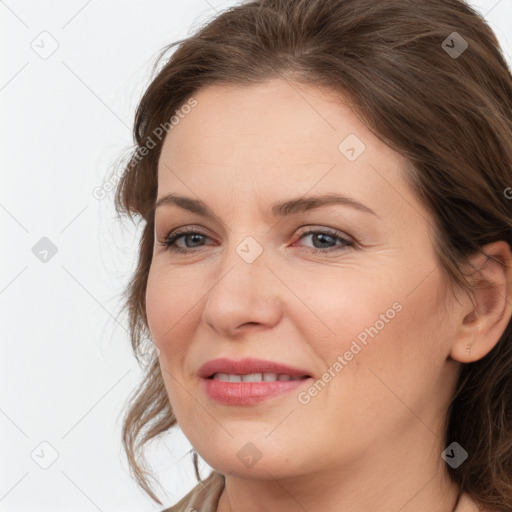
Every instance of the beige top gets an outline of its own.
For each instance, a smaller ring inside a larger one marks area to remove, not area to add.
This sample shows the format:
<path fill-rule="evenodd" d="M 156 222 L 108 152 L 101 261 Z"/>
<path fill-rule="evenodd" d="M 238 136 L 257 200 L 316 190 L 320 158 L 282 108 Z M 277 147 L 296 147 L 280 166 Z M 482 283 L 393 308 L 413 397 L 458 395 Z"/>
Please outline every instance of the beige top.
<path fill-rule="evenodd" d="M 218 503 L 224 487 L 224 476 L 216 471 L 213 471 L 207 478 L 200 482 L 183 498 L 173 506 L 162 511 L 163 512 L 216 512 Z"/>
<path fill-rule="evenodd" d="M 214 470 L 206 479 L 196 485 L 186 496 L 173 506 L 162 511 L 163 512 L 216 512 L 220 497 L 224 488 L 224 476 Z M 484 512 L 485 510 L 477 505 L 475 501 L 466 493 L 462 493 L 458 505 L 455 512 Z"/>

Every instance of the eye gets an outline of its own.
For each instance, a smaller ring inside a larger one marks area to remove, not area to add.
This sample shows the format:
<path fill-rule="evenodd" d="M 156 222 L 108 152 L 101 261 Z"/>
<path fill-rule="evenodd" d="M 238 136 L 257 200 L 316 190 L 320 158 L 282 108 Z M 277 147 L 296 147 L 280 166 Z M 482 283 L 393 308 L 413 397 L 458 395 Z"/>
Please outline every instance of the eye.
<path fill-rule="evenodd" d="M 163 246 L 165 250 L 172 252 L 176 252 L 184 254 L 188 253 L 197 252 L 193 249 L 189 249 L 180 247 L 176 245 L 177 241 L 182 238 L 185 240 L 193 240 L 191 244 L 194 244 L 201 241 L 201 238 L 208 238 L 207 235 L 193 228 L 186 227 L 179 230 L 173 233 L 168 234 L 164 241 L 159 243 L 159 245 Z"/>
<path fill-rule="evenodd" d="M 355 242 L 344 237 L 337 231 L 324 228 L 322 229 L 312 229 L 310 228 L 300 234 L 299 240 L 301 240 L 312 235 L 312 241 L 320 243 L 320 248 L 307 249 L 308 251 L 314 254 L 319 253 L 326 253 L 334 251 L 332 250 L 342 249 L 346 247 L 351 247 L 355 248 L 356 246 Z M 340 242 L 337 248 L 335 247 L 325 247 L 325 244 L 335 243 Z"/>
<path fill-rule="evenodd" d="M 324 228 L 315 230 L 310 228 L 300 234 L 299 241 L 311 235 L 312 240 L 320 244 L 319 248 L 306 249 L 313 254 L 320 253 L 327 253 L 337 249 L 342 249 L 348 247 L 356 247 L 355 242 L 344 237 L 340 233 L 336 231 Z M 197 252 L 196 249 L 188 247 L 178 247 L 177 242 L 181 239 L 191 241 L 192 247 L 200 247 L 202 242 L 209 237 L 205 234 L 193 228 L 185 227 L 173 233 L 169 233 L 165 239 L 158 244 L 166 250 L 183 254 Z M 339 242 L 338 247 L 327 247 L 323 244 L 335 243 Z"/>

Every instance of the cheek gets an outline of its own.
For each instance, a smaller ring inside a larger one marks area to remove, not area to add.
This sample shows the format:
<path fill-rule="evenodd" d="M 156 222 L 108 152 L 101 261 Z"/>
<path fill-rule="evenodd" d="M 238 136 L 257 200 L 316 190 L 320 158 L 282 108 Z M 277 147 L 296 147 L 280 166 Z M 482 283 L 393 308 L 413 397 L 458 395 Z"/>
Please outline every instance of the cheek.
<path fill-rule="evenodd" d="M 352 359 L 344 370 L 346 377 L 350 374 L 352 392 L 366 403 L 373 402 L 378 396 L 381 408 L 386 402 L 394 410 L 397 416 L 402 413 L 404 403 L 414 410 L 420 410 L 422 405 L 429 397 L 443 367 L 446 357 L 445 340 L 447 335 L 444 331 L 444 310 L 442 302 L 438 297 L 435 277 L 431 283 L 425 284 L 409 295 L 386 293 L 377 298 L 372 299 L 371 306 L 372 315 L 368 316 L 363 325 L 352 324 L 352 337 L 343 344 Z M 357 351 L 357 355 L 350 355 L 351 350 Z"/>
<path fill-rule="evenodd" d="M 160 351 L 159 361 L 163 380 L 175 416 L 179 422 L 184 414 L 182 405 L 187 403 L 186 397 L 182 396 L 182 388 L 178 383 L 184 380 L 179 370 L 186 354 L 187 336 L 183 334 L 186 329 L 187 312 L 191 309 L 186 299 L 186 288 L 180 280 L 157 268 L 151 267 L 148 277 L 146 292 L 146 312 L 149 328 L 154 342 Z"/>
<path fill-rule="evenodd" d="M 445 315 L 442 297 L 439 292 L 441 285 L 438 274 L 433 274 L 411 293 L 413 285 L 403 279 L 399 281 L 397 272 L 394 281 L 389 280 L 390 271 L 374 274 L 373 278 L 356 272 L 351 275 L 347 272 L 345 280 L 342 275 L 327 286 L 326 282 L 309 278 L 301 283 L 304 297 L 309 297 L 311 307 L 323 321 L 322 330 L 315 324 L 314 328 L 302 317 L 297 315 L 295 320 L 305 335 L 306 339 L 314 340 L 314 350 L 329 369 L 338 362 L 332 371 L 337 375 L 345 375 L 359 392 L 387 384 L 393 389 L 414 395 L 414 389 L 428 384 L 429 379 L 433 378 L 444 362 L 446 349 Z M 379 381 L 378 376 L 382 376 L 384 384 Z M 341 386 L 340 379 L 334 379 Z M 344 359 L 340 364 L 339 355 Z"/>
<path fill-rule="evenodd" d="M 307 272 L 297 275 L 295 280 L 290 280 L 301 302 L 291 299 L 287 304 L 293 305 L 290 311 L 304 338 L 314 345 L 319 354 L 328 357 L 332 362 L 350 348 L 352 341 L 357 341 L 362 347 L 376 336 L 389 329 L 391 323 L 398 322 L 403 310 L 397 290 L 386 276 L 387 272 L 365 272 L 360 269 L 347 265 L 347 268 L 329 268 L 316 272 Z"/>
<path fill-rule="evenodd" d="M 149 327 L 154 340 L 161 349 L 167 340 L 175 338 L 186 324 L 187 316 L 193 314 L 194 306 L 197 302 L 198 298 L 193 297 L 191 291 L 190 280 L 180 279 L 176 272 L 172 273 L 161 269 L 156 266 L 152 266 L 149 273 L 146 291 L 146 311 Z"/>
<path fill-rule="evenodd" d="M 156 272 L 151 268 L 148 277 L 145 300 L 146 306 L 146 313 L 148 321 L 148 325 L 155 343 L 160 347 L 161 339 L 166 330 L 170 328 L 168 318 L 174 308 L 171 302 L 172 298 L 171 289 L 166 284 L 164 280 L 156 276 Z"/>

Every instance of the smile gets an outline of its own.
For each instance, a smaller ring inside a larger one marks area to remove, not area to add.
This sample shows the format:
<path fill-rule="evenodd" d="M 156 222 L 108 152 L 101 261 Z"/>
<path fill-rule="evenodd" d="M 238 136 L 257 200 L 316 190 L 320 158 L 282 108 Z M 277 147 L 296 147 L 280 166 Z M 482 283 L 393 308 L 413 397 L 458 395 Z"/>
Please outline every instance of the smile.
<path fill-rule="evenodd" d="M 282 381 L 299 380 L 307 377 L 293 376 L 288 374 L 266 373 L 254 373 L 240 375 L 236 374 L 216 373 L 210 378 L 217 380 L 225 382 L 269 382 Z"/>
<path fill-rule="evenodd" d="M 227 358 L 218 358 L 206 362 L 198 371 L 204 393 L 212 400 L 222 405 L 241 406 L 253 405 L 262 401 L 288 393 L 313 380 L 307 370 L 285 364 L 281 362 L 250 358 L 235 360 Z"/>

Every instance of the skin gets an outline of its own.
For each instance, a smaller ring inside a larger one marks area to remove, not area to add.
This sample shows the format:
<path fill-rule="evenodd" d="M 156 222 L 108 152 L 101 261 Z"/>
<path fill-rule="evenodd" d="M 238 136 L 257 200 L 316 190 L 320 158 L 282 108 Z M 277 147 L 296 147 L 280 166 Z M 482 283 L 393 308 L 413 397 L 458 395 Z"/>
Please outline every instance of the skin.
<path fill-rule="evenodd" d="M 198 104 L 165 138 L 158 169 L 158 199 L 169 192 L 203 200 L 220 219 L 201 216 L 170 204 L 157 208 L 155 215 L 155 247 L 148 279 L 146 304 L 149 328 L 160 353 L 162 376 L 180 428 L 203 459 L 227 479 L 217 510 L 253 512 L 293 511 L 452 512 L 459 489 L 447 478 L 442 427 L 461 363 L 479 359 L 495 346 L 511 315 L 510 272 L 493 260 L 473 259 L 497 284 L 498 296 L 480 292 L 474 305 L 460 289 L 451 293 L 435 255 L 431 234 L 432 217 L 405 183 L 408 162 L 370 132 L 338 94 L 280 79 L 250 86 L 212 85 L 194 94 Z M 402 308 L 307 405 L 299 402 L 296 391 L 250 406 L 227 406 L 211 401 L 203 391 L 197 371 L 204 362 L 217 357 L 270 359 L 305 369 L 318 380 L 350 347 L 357 335 L 374 324 L 396 302 Z M 343 193 L 356 199 L 377 213 L 372 215 L 344 205 L 332 205 L 279 218 L 270 216 L 271 202 L 332 192 Z M 205 237 L 182 237 L 175 245 L 195 252 L 183 255 L 160 246 L 170 232 L 184 226 L 197 228 Z M 355 134 L 367 147 L 355 161 L 348 160 L 337 147 L 350 134 Z M 264 252 L 248 264 L 235 249 L 248 236 L 253 236 Z M 262 456 L 251 468 L 243 464 L 236 453 L 250 441 Z M 356 247 L 344 246 L 335 237 L 312 235 L 299 238 L 307 226 L 323 232 L 327 228 L 356 243 Z M 503 241 L 486 246 L 487 252 L 510 264 L 510 249 Z"/>

